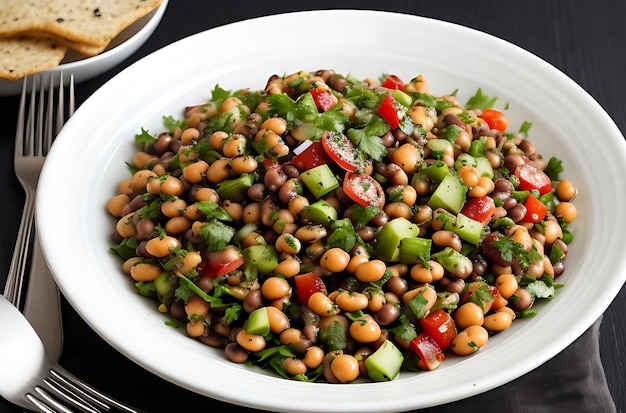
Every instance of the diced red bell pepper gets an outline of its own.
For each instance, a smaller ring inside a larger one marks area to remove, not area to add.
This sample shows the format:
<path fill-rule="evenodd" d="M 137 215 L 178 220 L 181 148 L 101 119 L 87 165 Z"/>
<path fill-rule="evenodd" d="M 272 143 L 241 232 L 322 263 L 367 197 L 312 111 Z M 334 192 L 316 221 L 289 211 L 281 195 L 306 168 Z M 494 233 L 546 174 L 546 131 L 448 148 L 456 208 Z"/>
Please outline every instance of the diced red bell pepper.
<path fill-rule="evenodd" d="M 420 319 L 420 323 L 425 333 L 432 337 L 443 352 L 450 347 L 452 341 L 457 333 L 456 326 L 453 319 L 448 312 L 442 309 L 439 309 Z"/>
<path fill-rule="evenodd" d="M 395 100 L 391 95 L 387 95 L 383 100 L 376 113 L 383 118 L 390 126 L 393 131 L 398 128 L 403 115 L 402 107 L 400 103 Z"/>
<path fill-rule="evenodd" d="M 541 201 L 531 194 L 529 194 L 524 202 L 527 212 L 522 220 L 526 222 L 539 223 L 544 219 L 547 214 L 547 207 Z"/>
<path fill-rule="evenodd" d="M 338 103 L 337 97 L 328 90 L 316 87 L 309 90 L 318 109 L 325 112 L 326 111 Z"/>
<path fill-rule="evenodd" d="M 515 169 L 514 174 L 520 181 L 518 188 L 522 190 L 538 190 L 541 195 L 543 195 L 552 191 L 551 181 L 547 174 L 530 164 L 523 164 Z"/>
<path fill-rule="evenodd" d="M 472 198 L 467 201 L 462 208 L 461 213 L 469 218 L 482 223 L 483 225 L 489 222 L 495 211 L 495 204 L 492 198 L 487 196 L 479 197 Z"/>
<path fill-rule="evenodd" d="M 398 76 L 394 75 L 388 75 L 385 79 L 382 84 L 382 87 L 393 90 L 397 89 L 403 91 L 404 91 L 405 85 L 405 84 Z"/>
<path fill-rule="evenodd" d="M 301 171 L 305 171 L 316 167 L 323 164 L 331 163 L 332 161 L 326 151 L 323 147 L 321 142 L 317 141 L 315 142 L 311 142 L 309 147 L 293 158 L 288 162 L 296 166 Z"/>
<path fill-rule="evenodd" d="M 327 289 L 322 279 L 316 274 L 312 272 L 303 274 L 297 275 L 293 277 L 297 295 L 299 301 L 301 305 L 307 305 L 309 298 L 316 292 L 322 292 L 327 295 Z"/>
<path fill-rule="evenodd" d="M 434 370 L 442 363 L 445 358 L 445 355 L 435 340 L 429 335 L 425 333 L 421 333 L 409 342 L 409 349 L 415 353 L 420 358 L 417 364 L 421 369 L 428 370 Z"/>
<path fill-rule="evenodd" d="M 244 264 L 245 260 L 243 256 L 242 256 L 233 261 L 227 262 L 205 261 L 199 264 L 196 268 L 198 274 L 207 276 L 216 277 L 230 272 L 235 270 Z"/>

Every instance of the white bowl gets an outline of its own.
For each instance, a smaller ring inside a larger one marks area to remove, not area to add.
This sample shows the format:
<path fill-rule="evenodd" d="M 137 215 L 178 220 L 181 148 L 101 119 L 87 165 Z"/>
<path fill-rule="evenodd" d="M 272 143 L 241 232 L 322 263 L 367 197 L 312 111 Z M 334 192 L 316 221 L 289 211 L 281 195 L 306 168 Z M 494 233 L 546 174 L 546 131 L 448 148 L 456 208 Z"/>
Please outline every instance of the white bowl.
<path fill-rule="evenodd" d="M 468 397 L 511 381 L 547 361 L 579 337 L 604 312 L 619 291 L 626 277 L 626 255 L 622 250 L 626 214 L 616 213 L 615 206 L 626 204 L 626 193 L 613 187 L 626 175 L 626 142 L 614 123 L 592 97 L 567 76 L 537 57 L 505 41 L 471 29 L 431 19 L 382 12 L 337 10 L 296 13 L 259 18 L 216 28 L 172 44 L 135 63 L 108 82 L 80 107 L 58 138 L 43 169 L 37 200 L 37 221 L 47 260 L 65 296 L 92 328 L 121 353 L 165 379 L 203 395 L 241 405 L 280 411 L 382 412 L 423 408 Z M 233 90 L 244 87 L 262 89 L 270 75 L 325 68 L 363 78 L 393 72 L 406 80 L 424 73 L 434 94 L 448 94 L 458 89 L 459 101 L 464 102 L 478 90 L 499 98 L 497 107 L 510 106 L 507 112 L 512 130 L 526 121 L 533 122 L 530 136 L 541 154 L 562 159 L 566 176 L 578 186 L 578 219 L 571 227 L 576 235 L 566 261 L 566 271 L 558 280 L 566 286 L 534 318 L 516 320 L 513 327 L 491 338 L 487 346 L 470 357 L 448 357 L 437 370 L 425 373 L 404 373 L 391 382 L 341 385 L 295 382 L 227 361 L 222 352 L 188 338 L 183 331 L 164 326 L 167 317 L 157 311 L 154 302 L 138 296 L 129 280 L 121 274 L 119 260 L 108 252 L 113 224 L 103 207 L 128 172 L 125 165 L 135 152 L 134 137 L 144 127 L 154 134 L 162 130 L 162 115 L 182 116 L 183 106 L 207 101 L 215 84 Z M 234 58 L 232 45 L 244 43 L 255 37 L 261 45 L 280 37 L 280 53 L 269 53 L 263 48 L 248 48 L 245 55 Z M 342 33 L 359 33 L 338 37 L 333 31 L 318 31 L 320 21 L 341 22 Z M 158 62 L 175 60 L 181 56 L 193 56 L 193 63 L 164 66 Z M 302 33 L 316 33 L 310 42 L 302 43 Z M 389 27 L 393 27 L 393 41 L 389 41 Z"/>
<path fill-rule="evenodd" d="M 58 66 L 39 72 L 46 75 L 64 72 L 66 82 L 70 81 L 68 74 L 74 74 L 75 81 L 79 83 L 88 80 L 101 74 L 112 68 L 126 59 L 139 49 L 153 33 L 164 15 L 169 0 L 163 0 L 161 6 L 139 19 L 119 33 L 111 42 L 102 53 L 92 57 L 86 57 L 77 52 L 70 49 L 62 61 Z M 0 96 L 20 95 L 22 89 L 23 79 L 12 81 L 0 78 Z"/>

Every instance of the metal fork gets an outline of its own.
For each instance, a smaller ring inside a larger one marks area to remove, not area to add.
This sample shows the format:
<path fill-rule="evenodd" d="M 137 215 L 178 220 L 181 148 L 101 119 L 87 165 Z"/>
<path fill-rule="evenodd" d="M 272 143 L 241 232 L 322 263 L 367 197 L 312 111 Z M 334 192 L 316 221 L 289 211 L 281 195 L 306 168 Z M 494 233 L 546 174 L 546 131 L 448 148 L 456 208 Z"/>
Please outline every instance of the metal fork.
<path fill-rule="evenodd" d="M 25 191 L 25 203 L 13 257 L 3 294 L 18 308 L 23 307 L 24 314 L 31 323 L 44 342 L 49 355 L 55 361 L 60 358 L 63 344 L 60 293 L 43 257 L 35 227 L 34 216 L 35 195 L 40 173 L 46 157 L 54 139 L 64 125 L 66 118 L 65 86 L 62 71 L 58 85 L 58 96 L 55 97 L 55 75 L 50 75 L 46 96 L 44 80 L 36 76 L 32 79 L 28 115 L 26 115 L 27 87 L 28 79 L 24 79 L 19 109 L 14 156 L 14 170 Z M 69 102 L 67 106 L 67 118 L 72 115 L 75 107 L 74 90 L 74 77 L 70 74 L 69 85 Z M 28 293 L 23 300 L 24 283 L 31 244 L 33 253 L 28 280 Z M 38 79 L 41 83 L 38 91 Z"/>
<path fill-rule="evenodd" d="M 68 372 L 48 357 L 40 339 L 32 327 L 19 311 L 9 302 L 0 295 L 0 322 L 3 332 L 0 337 L 0 395 L 9 401 L 22 407 L 44 413 L 62 413 L 85 412 L 91 413 L 106 412 L 116 412 L 137 413 L 141 411 L 120 402 L 94 389 Z"/>

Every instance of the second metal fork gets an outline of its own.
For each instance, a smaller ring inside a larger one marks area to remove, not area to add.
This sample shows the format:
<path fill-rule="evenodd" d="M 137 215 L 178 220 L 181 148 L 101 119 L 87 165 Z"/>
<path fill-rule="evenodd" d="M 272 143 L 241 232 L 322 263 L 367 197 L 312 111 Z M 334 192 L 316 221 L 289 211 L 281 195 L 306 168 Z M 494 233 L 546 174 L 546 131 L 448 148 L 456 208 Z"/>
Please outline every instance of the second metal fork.
<path fill-rule="evenodd" d="M 52 334 L 56 337 L 63 332 L 50 330 L 60 330 L 59 297 L 59 292 L 42 258 L 34 225 L 34 208 L 36 191 L 40 173 L 46 157 L 54 139 L 64 124 L 67 117 L 71 116 L 74 110 L 74 80 L 71 74 L 69 84 L 69 103 L 65 102 L 63 73 L 61 73 L 57 88 L 52 74 L 48 84 L 44 84 L 45 80 L 36 76 L 32 79 L 28 113 L 26 114 L 27 91 L 28 79 L 24 80 L 18 116 L 14 157 L 14 167 L 16 175 L 25 191 L 25 203 L 14 252 L 4 292 L 4 296 L 18 308 L 22 308 L 25 274 L 32 242 L 36 260 L 33 262 L 28 297 L 24 309 L 26 313 L 40 315 L 44 313 L 47 321 L 50 316 L 59 318 L 59 323 L 51 325 L 45 321 L 39 323 L 26 315 L 45 341 L 45 335 Z M 37 311 L 31 310 L 31 303 L 40 302 L 47 299 L 54 300 L 54 304 L 43 309 L 38 306 Z M 61 344 L 54 344 L 50 356 L 59 359 L 61 348 Z M 59 91 L 55 106 L 55 89 Z"/>

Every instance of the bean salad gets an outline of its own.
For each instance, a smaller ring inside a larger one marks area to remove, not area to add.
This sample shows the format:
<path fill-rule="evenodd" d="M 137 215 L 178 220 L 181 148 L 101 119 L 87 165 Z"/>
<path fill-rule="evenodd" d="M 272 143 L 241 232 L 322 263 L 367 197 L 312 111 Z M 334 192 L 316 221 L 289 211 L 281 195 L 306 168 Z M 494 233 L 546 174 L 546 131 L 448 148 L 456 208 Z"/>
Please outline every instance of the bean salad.
<path fill-rule="evenodd" d="M 438 368 L 447 356 L 469 356 L 487 344 L 490 337 L 510 327 L 515 319 L 536 315 L 536 302 L 550 300 L 562 286 L 556 280 L 562 272 L 572 234 L 568 227 L 576 218 L 575 185 L 559 176 L 564 172 L 559 158 L 542 158 L 529 138 L 532 124 L 526 121 L 513 133 L 505 109 L 495 109 L 496 99 L 479 90 L 464 104 L 454 94 L 434 96 L 423 74 L 408 80 L 389 73 L 363 80 L 329 70 L 270 76 L 264 90 L 225 90 L 216 84 L 208 102 L 186 107 L 179 117 L 163 116 L 163 130 L 155 134 L 142 128 L 135 138 L 138 150 L 128 165 L 130 173 L 107 203 L 106 209 L 115 220 L 111 252 L 120 256 L 121 268 L 140 295 L 153 299 L 160 312 L 169 314 L 167 325 L 184 329 L 189 337 L 222 350 L 229 360 L 272 370 L 287 379 L 341 383 L 393 380 L 402 371 L 428 371 Z"/>

